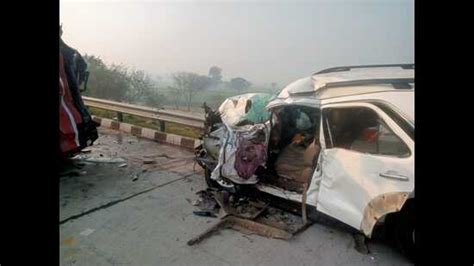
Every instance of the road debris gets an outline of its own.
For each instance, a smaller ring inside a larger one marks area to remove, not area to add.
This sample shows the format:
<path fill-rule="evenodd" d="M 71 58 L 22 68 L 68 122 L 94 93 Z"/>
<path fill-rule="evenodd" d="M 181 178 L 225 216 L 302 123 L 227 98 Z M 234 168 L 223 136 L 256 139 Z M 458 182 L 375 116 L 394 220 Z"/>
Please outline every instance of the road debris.
<path fill-rule="evenodd" d="M 237 230 L 246 234 L 257 234 L 265 237 L 272 238 L 288 240 L 291 238 L 292 234 L 284 230 L 254 221 L 248 219 L 244 219 L 232 216 L 226 218 L 232 229 Z"/>
<path fill-rule="evenodd" d="M 144 159 L 143 162 L 143 164 L 152 164 L 156 163 L 156 160 L 150 159 Z"/>
<path fill-rule="evenodd" d="M 121 164 L 117 167 L 121 168 L 125 167 L 129 164 L 125 163 L 122 163 L 124 164 Z"/>
<path fill-rule="evenodd" d="M 193 214 L 198 215 L 196 216 L 210 217 L 216 218 L 218 216 L 213 213 L 214 212 L 208 211 L 193 211 Z"/>
<path fill-rule="evenodd" d="M 210 191 L 213 191 L 210 189 L 206 189 L 208 190 L 202 190 L 195 193 L 200 197 L 195 201 L 193 203 L 192 201 L 192 205 L 196 206 L 202 211 L 207 211 L 218 212 L 218 208 L 217 210 L 218 205 L 213 195 Z"/>
<path fill-rule="evenodd" d="M 212 226 L 204 232 L 188 241 L 187 244 L 191 246 L 192 245 L 196 244 L 209 237 L 216 232 L 222 229 L 233 229 L 241 232 L 245 234 L 257 234 L 262 236 L 274 238 L 287 240 L 291 238 L 291 234 L 283 230 L 259 223 L 251 220 L 239 218 L 234 216 L 227 216 Z"/>
<path fill-rule="evenodd" d="M 196 193 L 200 197 L 197 201 L 185 200 L 198 207 L 202 211 L 194 211 L 194 215 L 207 216 L 214 215 L 219 212 L 220 220 L 201 234 L 188 241 L 188 245 L 193 245 L 212 235 L 215 232 L 222 229 L 232 229 L 247 235 L 251 234 L 255 234 L 267 237 L 288 240 L 294 235 L 307 228 L 311 223 L 303 221 L 300 217 L 269 206 L 269 204 L 259 200 L 239 195 L 232 195 L 228 191 L 212 189 L 208 188 L 207 190 L 203 190 Z"/>
<path fill-rule="evenodd" d="M 247 197 L 241 197 L 236 200 L 229 192 L 225 191 L 214 192 L 214 198 L 226 215 L 232 215 L 243 218 L 248 219 L 254 219 L 260 215 L 269 205 L 261 201 L 256 200 L 252 200 Z"/>
<path fill-rule="evenodd" d="M 214 233 L 223 228 L 226 226 L 227 220 L 219 220 L 217 223 L 212 226 L 202 233 L 195 237 L 191 239 L 187 242 L 187 245 L 191 246 L 200 242 L 204 239 L 209 237 L 210 236 Z"/>
<path fill-rule="evenodd" d="M 132 180 L 133 182 L 137 180 L 138 180 L 139 176 L 139 174 L 135 174 L 134 176 L 133 174 Z"/>

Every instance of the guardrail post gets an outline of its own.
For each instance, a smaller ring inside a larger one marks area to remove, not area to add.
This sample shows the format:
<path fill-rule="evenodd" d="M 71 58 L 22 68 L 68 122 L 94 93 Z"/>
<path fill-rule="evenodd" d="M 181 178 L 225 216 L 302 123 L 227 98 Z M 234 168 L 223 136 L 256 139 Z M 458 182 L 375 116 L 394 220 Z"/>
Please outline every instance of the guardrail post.
<path fill-rule="evenodd" d="M 123 113 L 119 112 L 117 112 L 117 118 L 118 122 L 123 122 Z"/>
<path fill-rule="evenodd" d="M 160 129 L 161 132 L 165 132 L 165 121 L 161 121 L 160 119 L 159 123 Z"/>

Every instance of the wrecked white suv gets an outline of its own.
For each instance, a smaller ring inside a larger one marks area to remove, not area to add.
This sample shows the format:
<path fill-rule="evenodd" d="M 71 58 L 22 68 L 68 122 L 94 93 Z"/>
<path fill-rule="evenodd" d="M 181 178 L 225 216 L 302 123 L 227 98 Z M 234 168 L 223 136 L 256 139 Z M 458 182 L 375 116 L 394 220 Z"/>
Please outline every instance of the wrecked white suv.
<path fill-rule="evenodd" d="M 205 169 L 207 185 L 231 189 L 237 186 L 250 185 L 261 191 L 286 199 L 314 206 L 316 210 L 337 219 L 361 232 L 370 238 L 375 225 L 383 221 L 389 213 L 395 222 L 398 242 L 407 253 L 413 253 L 415 237 L 414 212 L 414 64 L 399 65 L 355 66 L 330 68 L 298 80 L 288 85 L 276 96 L 260 93 L 240 95 L 227 99 L 216 112 L 207 109 L 206 132 L 203 137 L 203 143 L 197 152 L 197 161 Z"/>

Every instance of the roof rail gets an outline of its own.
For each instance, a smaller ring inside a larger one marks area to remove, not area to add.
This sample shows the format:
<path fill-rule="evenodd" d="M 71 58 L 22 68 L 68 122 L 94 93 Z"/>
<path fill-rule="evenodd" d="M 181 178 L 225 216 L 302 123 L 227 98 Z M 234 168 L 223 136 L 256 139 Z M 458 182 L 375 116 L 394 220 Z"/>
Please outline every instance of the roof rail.
<path fill-rule="evenodd" d="M 337 72 L 350 71 L 351 69 L 360 68 L 369 68 L 388 67 L 400 67 L 403 69 L 414 69 L 416 65 L 412 64 L 388 64 L 382 65 L 384 64 L 380 65 L 369 65 L 351 66 L 347 66 L 335 67 L 322 70 L 313 74 L 313 75 L 329 73 L 333 72 Z"/>
<path fill-rule="evenodd" d="M 308 96 L 313 95 L 319 91 L 329 88 L 345 87 L 354 86 L 372 85 L 381 84 L 391 84 L 395 89 L 404 90 L 409 90 L 413 87 L 409 84 L 415 82 L 415 78 L 397 78 L 395 79 L 379 79 L 359 80 L 335 82 L 328 83 L 324 86 L 314 91 L 308 91 L 296 92 L 290 93 L 290 95 L 297 96 Z"/>
<path fill-rule="evenodd" d="M 328 83 L 324 86 L 319 89 L 333 88 L 336 87 L 359 86 L 367 85 L 382 84 L 391 84 L 393 85 L 395 89 L 409 89 L 413 88 L 408 84 L 416 82 L 414 78 L 398 78 L 394 79 L 378 79 L 360 80 L 346 81 L 338 82 L 334 82 Z"/>

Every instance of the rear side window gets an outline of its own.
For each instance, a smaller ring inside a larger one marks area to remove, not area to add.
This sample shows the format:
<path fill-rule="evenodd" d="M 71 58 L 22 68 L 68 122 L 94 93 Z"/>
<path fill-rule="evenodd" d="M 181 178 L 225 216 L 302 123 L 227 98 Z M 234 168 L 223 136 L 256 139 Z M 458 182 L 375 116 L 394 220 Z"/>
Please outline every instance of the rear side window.
<path fill-rule="evenodd" d="M 397 136 L 393 132 L 383 121 L 376 112 L 369 108 L 365 107 L 353 107 L 349 108 L 333 108 L 325 109 L 323 113 L 323 127 L 327 148 L 341 148 L 355 151 L 363 153 L 400 157 L 406 157 L 410 155 L 409 147 Z"/>
<path fill-rule="evenodd" d="M 395 112 L 389 107 L 383 103 L 379 102 L 370 102 L 374 105 L 378 107 L 384 111 L 389 117 L 399 125 L 412 140 L 414 140 L 415 131 L 413 126 L 412 126 L 404 119 L 398 114 Z"/>

